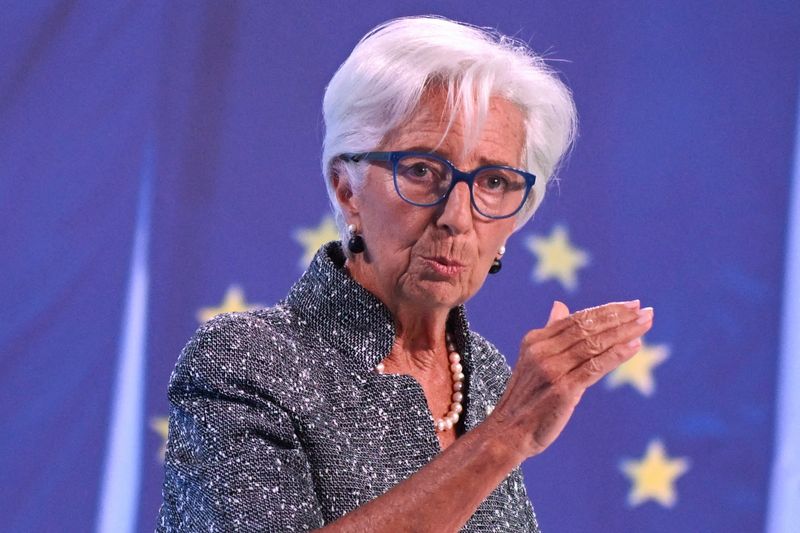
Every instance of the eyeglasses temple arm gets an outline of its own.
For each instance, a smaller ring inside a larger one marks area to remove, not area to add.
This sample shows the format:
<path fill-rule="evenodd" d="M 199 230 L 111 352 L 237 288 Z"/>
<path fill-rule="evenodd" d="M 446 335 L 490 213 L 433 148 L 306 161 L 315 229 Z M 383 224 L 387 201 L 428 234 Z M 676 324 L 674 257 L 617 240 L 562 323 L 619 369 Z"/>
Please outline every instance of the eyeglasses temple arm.
<path fill-rule="evenodd" d="M 391 160 L 392 152 L 361 152 L 359 153 L 344 153 L 338 156 L 339 159 L 348 162 L 359 162 L 364 160 L 377 161 L 387 161 Z"/>

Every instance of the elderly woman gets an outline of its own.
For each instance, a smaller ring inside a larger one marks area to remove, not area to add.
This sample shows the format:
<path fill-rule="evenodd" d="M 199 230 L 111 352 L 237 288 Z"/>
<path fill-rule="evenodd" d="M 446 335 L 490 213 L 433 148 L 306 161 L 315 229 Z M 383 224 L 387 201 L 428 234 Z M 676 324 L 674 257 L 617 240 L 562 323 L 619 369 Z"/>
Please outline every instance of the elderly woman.
<path fill-rule="evenodd" d="M 366 35 L 331 80 L 324 99 L 326 130 L 323 163 L 326 185 L 344 237 L 323 247 L 284 301 L 271 308 L 220 316 L 201 327 L 182 352 L 170 382 L 171 417 L 159 531 L 409 531 L 539 531 L 521 476 L 520 463 L 546 449 L 560 433 L 586 388 L 636 353 L 640 338 L 652 325 L 652 308 L 641 309 L 638 301 L 613 303 L 571 314 L 563 303 L 554 303 L 548 324 L 525 335 L 513 374 L 495 347 L 469 328 L 462 305 L 480 289 L 488 274 L 499 271 L 507 239 L 529 219 L 544 195 L 545 186 L 572 139 L 576 117 L 569 92 L 541 60 L 520 44 L 480 29 L 437 18 L 409 18 L 390 21 Z"/>

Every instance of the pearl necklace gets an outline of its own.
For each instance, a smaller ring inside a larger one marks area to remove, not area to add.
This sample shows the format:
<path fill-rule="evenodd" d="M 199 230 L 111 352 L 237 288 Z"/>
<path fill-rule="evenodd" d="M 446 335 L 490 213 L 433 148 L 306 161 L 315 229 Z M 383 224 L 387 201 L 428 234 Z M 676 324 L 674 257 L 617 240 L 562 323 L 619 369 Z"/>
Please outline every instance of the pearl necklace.
<path fill-rule="evenodd" d="M 464 377 L 463 368 L 461 364 L 460 354 L 456 350 L 455 345 L 449 332 L 446 337 L 447 343 L 448 356 L 453 383 L 452 403 L 449 410 L 445 416 L 435 421 L 435 430 L 441 432 L 452 429 L 457 423 L 463 411 L 462 401 L 464 396 L 462 392 Z M 384 365 L 381 361 L 376 367 L 376 371 L 380 374 L 383 374 L 385 369 Z"/>
<path fill-rule="evenodd" d="M 449 354 L 450 369 L 452 373 L 453 386 L 452 401 L 449 411 L 444 417 L 437 420 L 435 424 L 436 430 L 440 432 L 451 429 L 456 425 L 463 410 L 462 402 L 463 396 L 462 392 L 464 377 L 463 368 L 460 362 L 460 355 L 457 350 L 449 332 L 446 336 L 447 342 L 447 347 Z"/>

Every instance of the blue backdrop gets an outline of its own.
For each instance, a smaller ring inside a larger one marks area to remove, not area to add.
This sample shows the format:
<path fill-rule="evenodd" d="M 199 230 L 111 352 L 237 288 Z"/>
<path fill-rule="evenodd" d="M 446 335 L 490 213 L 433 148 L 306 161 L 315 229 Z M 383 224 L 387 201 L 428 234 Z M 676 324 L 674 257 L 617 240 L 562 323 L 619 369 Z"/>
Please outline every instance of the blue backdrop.
<path fill-rule="evenodd" d="M 798 427 L 800 374 L 796 361 L 800 311 L 786 312 L 800 299 L 800 271 L 786 269 L 787 239 L 790 220 L 800 226 L 800 199 L 790 206 L 800 67 L 800 4 L 796 0 L 687 2 L 428 1 L 386 2 L 30 2 L 4 3 L 0 20 L 0 288 L 0 421 L 0 518 L 6 531 L 152 531 L 160 499 L 167 411 L 166 386 L 178 353 L 199 322 L 220 311 L 272 304 L 283 297 L 318 245 L 334 236 L 320 172 L 321 101 L 325 84 L 361 36 L 378 23 L 395 16 L 434 13 L 515 34 L 552 59 L 575 94 L 581 122 L 579 142 L 561 178 L 532 222 L 512 237 L 501 272 L 467 306 L 472 325 L 515 361 L 519 340 L 528 329 L 542 325 L 554 298 L 574 309 L 635 296 L 656 309 L 656 322 L 639 355 L 589 392 L 557 444 L 524 464 L 527 486 L 545 532 L 762 531 L 790 531 L 792 508 L 800 508 Z"/>

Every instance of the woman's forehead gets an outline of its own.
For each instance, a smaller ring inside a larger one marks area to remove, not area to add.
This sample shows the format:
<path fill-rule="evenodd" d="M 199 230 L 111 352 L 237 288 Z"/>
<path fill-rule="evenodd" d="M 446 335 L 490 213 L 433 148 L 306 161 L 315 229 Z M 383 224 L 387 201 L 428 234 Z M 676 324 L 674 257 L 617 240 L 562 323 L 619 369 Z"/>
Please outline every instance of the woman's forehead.
<path fill-rule="evenodd" d="M 380 150 L 402 150 L 435 151 L 449 158 L 466 158 L 513 165 L 520 165 L 525 135 L 525 117 L 519 106 L 500 96 L 494 96 L 489 99 L 485 117 L 480 117 L 477 102 L 470 106 L 449 106 L 446 93 L 440 91 L 425 92 L 417 106 L 407 119 L 388 132 L 381 143 Z M 466 109 L 473 110 L 470 117 Z"/>

